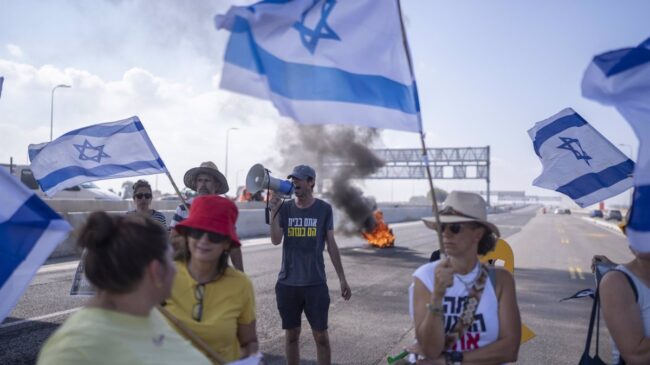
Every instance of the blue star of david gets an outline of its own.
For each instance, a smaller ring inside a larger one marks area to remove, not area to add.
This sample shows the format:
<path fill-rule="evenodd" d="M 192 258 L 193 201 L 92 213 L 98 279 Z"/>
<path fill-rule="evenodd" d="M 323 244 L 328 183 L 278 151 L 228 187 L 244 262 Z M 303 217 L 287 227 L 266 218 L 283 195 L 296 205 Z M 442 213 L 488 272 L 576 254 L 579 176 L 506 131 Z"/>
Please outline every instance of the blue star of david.
<path fill-rule="evenodd" d="M 314 8 L 318 1 L 319 0 L 314 0 L 312 5 L 303 13 L 301 21 L 293 24 L 293 28 L 297 30 L 300 34 L 301 41 L 304 47 L 312 54 L 314 53 L 320 39 L 331 39 L 339 41 L 342 40 L 340 38 L 326 22 L 328 17 L 336 4 L 336 0 L 325 0 L 322 6 L 321 13 L 321 17 L 314 29 L 309 29 L 305 24 L 305 20 L 309 12 Z"/>
<path fill-rule="evenodd" d="M 80 153 L 78 158 L 83 161 L 89 160 L 94 161 L 101 164 L 101 159 L 105 157 L 110 159 L 110 156 L 103 151 L 105 145 L 97 146 L 93 146 L 89 143 L 87 139 L 85 139 L 83 145 L 74 144 L 74 146 Z M 96 151 L 96 154 L 94 156 L 90 156 L 85 153 L 88 151 Z"/>
<path fill-rule="evenodd" d="M 586 164 L 590 166 L 589 160 L 592 159 L 583 149 L 578 139 L 572 138 L 563 137 L 559 137 L 563 144 L 562 144 L 556 148 L 572 151 L 577 160 L 584 160 Z M 576 144 L 579 151 L 573 147 L 573 144 Z"/>

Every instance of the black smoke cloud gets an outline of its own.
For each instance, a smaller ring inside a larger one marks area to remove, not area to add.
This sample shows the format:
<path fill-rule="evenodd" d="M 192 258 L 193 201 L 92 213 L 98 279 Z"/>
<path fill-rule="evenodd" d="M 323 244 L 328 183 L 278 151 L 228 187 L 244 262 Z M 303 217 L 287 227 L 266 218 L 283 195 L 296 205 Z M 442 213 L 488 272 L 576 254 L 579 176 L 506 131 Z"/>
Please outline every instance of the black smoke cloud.
<path fill-rule="evenodd" d="M 361 179 L 376 172 L 380 167 L 384 166 L 384 162 L 374 155 L 370 147 L 381 133 L 375 129 L 348 126 L 332 125 L 323 126 L 319 125 L 293 125 L 278 133 L 277 141 L 283 160 L 281 171 L 290 171 L 297 164 L 309 164 L 317 170 L 317 184 L 321 184 L 324 177 L 332 183 L 327 186 L 325 195 L 337 208 L 345 213 L 348 219 L 338 228 L 345 233 L 355 234 L 362 230 L 371 230 L 374 226 L 373 212 L 376 208 L 376 201 L 371 197 L 365 196 L 362 190 L 352 183 L 352 179 Z M 323 191 L 321 186 L 317 186 L 317 190 Z"/>

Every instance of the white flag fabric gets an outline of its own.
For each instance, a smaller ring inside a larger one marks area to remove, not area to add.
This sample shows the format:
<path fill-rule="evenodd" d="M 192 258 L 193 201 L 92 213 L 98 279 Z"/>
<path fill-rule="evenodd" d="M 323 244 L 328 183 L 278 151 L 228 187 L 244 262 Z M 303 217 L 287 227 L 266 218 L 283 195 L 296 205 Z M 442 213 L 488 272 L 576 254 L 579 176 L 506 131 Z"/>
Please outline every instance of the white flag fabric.
<path fill-rule="evenodd" d="M 645 253 L 650 252 L 650 219 L 647 218 L 650 213 L 650 37 L 637 47 L 611 51 L 595 56 L 584 75 L 582 83 L 582 93 L 584 97 L 594 100 L 606 105 L 612 105 L 619 111 L 632 127 L 639 141 L 639 148 L 636 167 L 634 173 L 634 181 L 635 191 L 633 197 L 633 204 L 626 231 L 631 247 L 637 251 Z"/>
<path fill-rule="evenodd" d="M 324 0 L 266 0 L 247 7 L 233 7 L 224 15 L 217 15 L 215 21 L 218 29 L 227 29 L 232 32 L 227 47 L 221 81 L 222 88 L 272 101 L 281 114 L 303 124 L 351 124 L 363 126 L 417 132 L 422 131 L 416 83 L 411 71 L 405 37 L 402 31 L 398 3 L 394 0 L 364 0 L 346 1 Z"/>
<path fill-rule="evenodd" d="M 632 172 L 635 164 L 623 153 L 603 136 L 584 119 L 571 108 L 566 108 L 553 116 L 536 124 L 528 133 L 533 142 L 533 146 L 543 165 L 543 170 L 540 176 L 533 181 L 533 185 L 557 191 L 570 197 L 582 208 L 619 194 L 632 187 Z"/>
<path fill-rule="evenodd" d="M 115 122 L 98 124 L 78 129 L 67 133 L 49 143 L 45 143 L 29 146 L 29 156 L 31 163 L 31 169 L 42 190 L 49 196 L 63 189 L 85 182 L 107 179 L 162 173 L 168 171 L 154 147 L 138 117 L 134 117 Z"/>
<path fill-rule="evenodd" d="M 18 301 L 20 297 L 38 270 L 56 247 L 68 236 L 71 226 L 23 184 L 4 169 L 0 169 L 0 195 L 2 203 L 0 209 L 0 323 L 6 318 Z"/>

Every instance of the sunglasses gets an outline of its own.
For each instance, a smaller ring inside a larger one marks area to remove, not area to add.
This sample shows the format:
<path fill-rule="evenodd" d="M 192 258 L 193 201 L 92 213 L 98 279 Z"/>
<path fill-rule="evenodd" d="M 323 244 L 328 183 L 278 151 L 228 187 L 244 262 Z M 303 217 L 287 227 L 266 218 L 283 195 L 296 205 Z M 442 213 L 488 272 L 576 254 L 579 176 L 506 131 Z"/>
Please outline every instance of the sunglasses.
<path fill-rule="evenodd" d="M 454 234 L 458 234 L 462 229 L 463 226 L 467 227 L 476 228 L 476 225 L 470 222 L 466 223 L 442 223 L 441 226 L 441 232 L 445 232 L 446 229 L 449 228 L 449 231 Z"/>
<path fill-rule="evenodd" d="M 134 195 L 134 197 L 138 199 L 150 199 L 152 198 L 152 194 L 148 193 L 139 193 Z"/>
<path fill-rule="evenodd" d="M 208 240 L 213 243 L 220 243 L 229 239 L 229 237 L 221 234 L 194 228 L 187 228 L 186 231 L 188 236 L 194 239 L 198 240 L 202 238 L 203 236 L 207 234 Z"/>
<path fill-rule="evenodd" d="M 194 291 L 194 295 L 197 302 L 192 309 L 192 317 L 195 321 L 200 322 L 202 318 L 203 308 L 203 300 L 205 289 L 205 284 L 197 284 L 197 285 Z"/>
<path fill-rule="evenodd" d="M 450 232 L 454 234 L 458 234 L 461 230 L 462 229 L 462 225 L 459 223 L 444 223 L 442 224 L 441 225 L 441 232 L 445 232 L 446 229 L 449 228 Z"/>

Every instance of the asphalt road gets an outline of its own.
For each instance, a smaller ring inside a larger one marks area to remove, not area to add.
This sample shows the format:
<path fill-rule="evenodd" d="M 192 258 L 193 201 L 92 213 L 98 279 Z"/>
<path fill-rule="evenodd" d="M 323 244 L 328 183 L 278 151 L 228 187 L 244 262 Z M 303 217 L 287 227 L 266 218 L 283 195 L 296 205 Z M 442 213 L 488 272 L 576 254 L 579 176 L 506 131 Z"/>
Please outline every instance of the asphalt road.
<path fill-rule="evenodd" d="M 538 336 L 521 347 L 518 364 L 576 364 L 582 351 L 591 303 L 588 298 L 558 303 L 560 298 L 594 285 L 589 268 L 591 256 L 596 253 L 608 255 L 615 260 L 631 259 L 623 236 L 573 216 L 542 215 L 537 207 L 528 207 L 517 211 L 490 216 L 490 220 L 497 224 L 514 250 L 518 299 L 524 321 Z M 352 299 L 347 302 L 341 299 L 336 273 L 326 255 L 326 261 L 332 304 L 330 310 L 330 335 L 334 364 L 385 364 L 386 355 L 397 353 L 404 344 L 410 342 L 413 334 L 408 314 L 407 290 L 413 271 L 426 261 L 437 245 L 435 234 L 419 222 L 391 225 L 397 238 L 395 248 L 377 249 L 368 247 L 362 238 L 337 236 L 348 281 L 352 288 Z M 68 296 L 75 262 L 63 262 L 45 266 L 33 281 L 12 313 L 0 326 L 0 364 L 34 364 L 40 345 L 77 308 L 83 305 L 86 299 Z M 244 241 L 245 269 L 255 285 L 260 346 L 270 364 L 284 364 L 284 337 L 276 307 L 274 289 L 281 258 L 281 248 L 271 245 L 267 238 Z M 303 320 L 301 354 L 304 364 L 315 364 L 315 348 L 307 322 Z M 608 335 L 605 330 L 600 352 L 605 360 L 609 359 Z"/>

